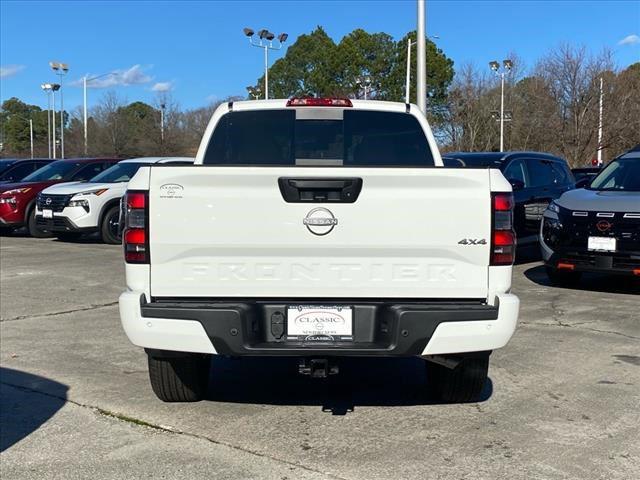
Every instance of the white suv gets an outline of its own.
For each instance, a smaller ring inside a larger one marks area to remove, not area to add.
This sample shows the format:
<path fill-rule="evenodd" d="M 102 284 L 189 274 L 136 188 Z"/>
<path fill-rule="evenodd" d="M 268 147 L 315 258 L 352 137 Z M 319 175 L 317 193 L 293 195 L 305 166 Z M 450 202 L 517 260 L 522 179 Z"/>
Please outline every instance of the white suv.
<path fill-rule="evenodd" d="M 118 231 L 119 209 L 120 200 L 126 191 L 128 183 L 141 166 L 152 164 L 193 164 L 194 159 L 186 157 L 146 157 L 124 160 L 118 163 L 86 182 L 57 184 L 46 189 L 38 196 L 36 207 L 36 219 L 39 230 L 52 233 L 61 239 L 72 239 L 86 233 L 99 232 L 103 241 L 112 244 L 121 243 Z"/>

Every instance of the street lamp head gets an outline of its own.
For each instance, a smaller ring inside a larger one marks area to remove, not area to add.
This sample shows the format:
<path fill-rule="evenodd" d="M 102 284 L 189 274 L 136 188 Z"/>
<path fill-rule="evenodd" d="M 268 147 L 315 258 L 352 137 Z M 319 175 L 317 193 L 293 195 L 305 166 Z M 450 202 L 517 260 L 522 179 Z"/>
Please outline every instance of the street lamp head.
<path fill-rule="evenodd" d="M 248 37 L 252 37 L 254 34 L 255 33 L 253 29 L 247 27 L 243 29 L 244 35 Z"/>
<path fill-rule="evenodd" d="M 509 71 L 513 68 L 513 63 L 511 60 L 507 59 L 506 58 L 503 62 L 504 68 Z"/>
<path fill-rule="evenodd" d="M 62 63 L 60 64 L 59 65 L 60 69 L 65 73 L 67 73 L 69 69 L 68 64 Z"/>
<path fill-rule="evenodd" d="M 500 65 L 499 64 L 497 61 L 492 61 L 488 63 L 492 71 L 497 72 L 499 68 Z"/>
<path fill-rule="evenodd" d="M 60 84 L 57 84 L 53 83 L 55 84 L 50 84 L 50 86 L 51 90 L 56 91 L 58 91 L 60 88 L 61 87 Z"/>
<path fill-rule="evenodd" d="M 278 37 L 279 42 L 282 43 L 286 42 L 287 38 L 288 38 L 288 34 L 286 33 L 281 33 Z"/>
<path fill-rule="evenodd" d="M 266 38 L 268 41 L 272 41 L 275 37 L 275 35 L 271 32 L 267 32 L 266 37 Z"/>
<path fill-rule="evenodd" d="M 268 30 L 264 29 L 263 29 L 258 32 L 258 35 L 261 40 L 262 39 L 267 38 L 265 37 L 269 34 Z"/>
<path fill-rule="evenodd" d="M 52 89 L 52 88 L 51 84 L 47 83 L 43 83 L 42 85 L 41 83 L 41 88 L 46 91 L 48 91 Z"/>
<path fill-rule="evenodd" d="M 58 62 L 50 61 L 49 64 L 51 68 L 55 71 L 57 71 L 59 68 L 59 64 Z"/>

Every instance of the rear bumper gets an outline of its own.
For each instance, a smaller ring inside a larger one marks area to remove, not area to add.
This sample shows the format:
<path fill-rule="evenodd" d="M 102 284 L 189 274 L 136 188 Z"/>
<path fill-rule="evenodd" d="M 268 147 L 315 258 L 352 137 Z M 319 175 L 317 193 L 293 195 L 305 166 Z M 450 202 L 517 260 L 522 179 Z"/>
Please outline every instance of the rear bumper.
<path fill-rule="evenodd" d="M 354 341 L 333 343 L 288 341 L 285 334 L 278 339 L 274 334 L 273 323 L 274 313 L 285 311 L 287 304 L 299 304 L 299 299 L 281 303 L 277 301 L 225 302 L 168 301 L 147 303 L 142 292 L 128 291 L 120 296 L 120 314 L 123 327 L 132 344 L 151 349 L 244 356 L 401 356 L 432 355 L 493 350 L 503 347 L 514 333 L 517 321 L 519 301 L 513 294 L 498 294 L 495 306 L 470 301 L 452 302 L 370 302 L 359 300 L 339 302 L 354 307 Z"/>

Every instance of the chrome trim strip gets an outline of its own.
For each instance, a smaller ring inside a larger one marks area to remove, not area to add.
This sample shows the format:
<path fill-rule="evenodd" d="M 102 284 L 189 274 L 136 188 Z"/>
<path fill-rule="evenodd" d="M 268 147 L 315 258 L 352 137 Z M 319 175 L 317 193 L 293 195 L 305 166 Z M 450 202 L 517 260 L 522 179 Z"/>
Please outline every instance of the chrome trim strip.
<path fill-rule="evenodd" d="M 595 215 L 598 217 L 613 218 L 615 215 L 615 213 L 605 212 L 599 212 Z"/>
<path fill-rule="evenodd" d="M 588 216 L 588 212 L 576 211 L 575 211 L 571 214 L 574 216 L 580 217 L 584 217 Z"/>

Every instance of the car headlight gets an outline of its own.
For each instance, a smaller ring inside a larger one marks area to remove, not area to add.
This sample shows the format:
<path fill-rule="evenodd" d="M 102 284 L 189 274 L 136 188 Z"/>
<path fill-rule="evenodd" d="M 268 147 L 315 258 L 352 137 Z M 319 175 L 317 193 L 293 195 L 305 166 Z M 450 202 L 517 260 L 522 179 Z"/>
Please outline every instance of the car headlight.
<path fill-rule="evenodd" d="M 557 214 L 560 213 L 560 207 L 555 203 L 557 202 L 553 201 L 547 206 L 548 210 Z"/>
<path fill-rule="evenodd" d="M 10 204 L 14 205 L 18 202 L 17 201 L 15 196 L 11 196 L 7 197 L 0 197 L 0 204 Z"/>
<path fill-rule="evenodd" d="M 29 192 L 31 189 L 31 187 L 23 187 L 25 188 L 20 188 L 8 190 L 2 193 L 0 200 L 3 199 L 7 199 L 8 197 L 12 197 L 15 201 L 15 195 L 23 194 Z M 2 202 L 5 203 L 9 203 L 7 202 Z"/>
<path fill-rule="evenodd" d="M 69 208 L 70 207 L 82 207 L 86 209 L 90 208 L 89 207 L 89 203 L 88 200 L 84 199 L 71 199 L 68 203 Z"/>

